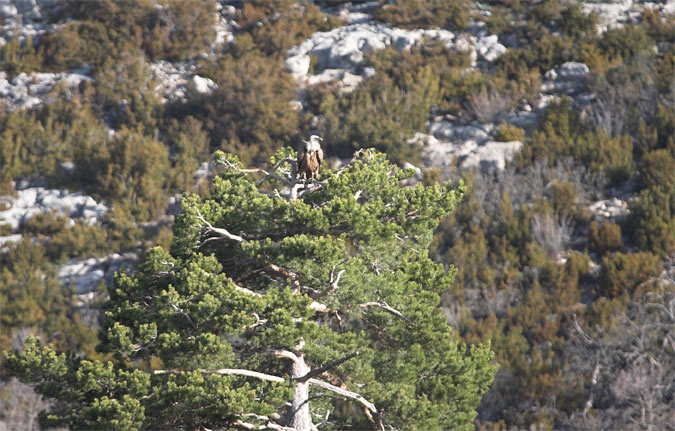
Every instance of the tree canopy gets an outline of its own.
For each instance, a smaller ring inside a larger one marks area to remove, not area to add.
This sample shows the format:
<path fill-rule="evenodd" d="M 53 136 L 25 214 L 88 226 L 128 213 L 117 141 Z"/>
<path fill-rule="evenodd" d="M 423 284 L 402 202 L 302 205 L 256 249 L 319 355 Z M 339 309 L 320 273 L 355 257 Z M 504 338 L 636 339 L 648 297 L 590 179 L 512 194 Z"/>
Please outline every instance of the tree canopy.
<path fill-rule="evenodd" d="M 466 346 L 453 333 L 440 309 L 440 294 L 448 290 L 457 271 L 432 262 L 428 255 L 433 230 L 462 196 L 463 185 L 404 186 L 402 182 L 412 174 L 389 163 L 384 155 L 371 150 L 358 152 L 345 168 L 324 172 L 320 181 L 305 184 L 293 179 L 294 162 L 287 148 L 270 159 L 271 170 L 244 169 L 236 157 L 217 152 L 216 159 L 223 167 L 209 196 L 189 195 L 183 199 L 183 213 L 176 219 L 171 249 L 151 248 L 136 273 L 119 273 L 110 289 L 98 351 L 112 354 L 112 361 L 92 360 L 57 351 L 30 337 L 22 351 L 5 354 L 5 364 L 10 373 L 34 385 L 39 393 L 57 400 L 52 411 L 41 414 L 42 425 L 66 425 L 73 429 L 275 429 L 279 430 L 350 429 L 472 429 L 475 410 L 492 381 L 495 370 L 489 345 Z"/>

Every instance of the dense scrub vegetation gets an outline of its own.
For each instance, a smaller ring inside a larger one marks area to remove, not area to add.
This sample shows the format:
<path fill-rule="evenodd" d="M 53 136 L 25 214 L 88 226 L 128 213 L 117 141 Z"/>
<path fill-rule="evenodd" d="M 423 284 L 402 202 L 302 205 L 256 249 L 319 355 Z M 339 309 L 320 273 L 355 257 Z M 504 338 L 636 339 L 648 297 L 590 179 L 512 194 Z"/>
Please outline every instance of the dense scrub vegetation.
<path fill-rule="evenodd" d="M 655 313 L 656 303 L 669 307 L 674 282 L 656 279 L 675 257 L 675 49 L 675 18 L 646 10 L 639 22 L 597 34 L 597 16 L 584 14 L 579 3 L 558 1 L 491 4 L 491 16 L 472 15 L 466 1 L 417 0 L 381 3 L 375 11 L 376 20 L 407 28 L 438 27 L 459 31 L 477 18 L 510 47 L 493 65 L 470 68 L 470 56 L 430 40 L 403 53 L 391 48 L 371 53 L 363 66 L 374 67 L 378 79 L 366 79 L 353 93 L 345 94 L 329 83 L 307 88 L 303 111 L 292 108 L 298 86 L 282 67 L 285 51 L 316 31 L 325 31 L 341 24 L 337 17 L 324 15 L 315 5 L 292 2 L 244 2 L 236 11 L 235 43 L 211 49 L 215 6 L 210 0 L 189 8 L 184 1 L 138 2 L 67 2 L 53 20 L 70 19 L 65 25 L 37 40 L 12 40 L 0 48 L 0 67 L 11 76 L 26 71 L 61 71 L 89 63 L 94 80 L 75 90 L 54 89 L 54 103 L 29 111 L 0 113 L 0 195 L 15 193 L 13 181 L 40 177 L 52 186 L 84 191 L 114 208 L 98 226 L 69 225 L 56 215 L 28 220 L 19 230 L 38 239 L 11 246 L 0 255 L 1 350 L 18 347 L 28 330 L 42 335 L 44 341 L 94 354 L 95 335 L 56 278 L 57 264 L 74 259 L 171 243 L 171 232 L 150 225 L 165 213 L 171 195 L 198 190 L 208 197 L 210 184 L 194 180 L 193 171 L 218 148 L 238 155 L 245 164 L 261 163 L 283 146 L 294 146 L 311 131 L 323 135 L 326 154 L 345 158 L 364 146 L 377 148 L 398 164 L 422 161 L 422 148 L 407 142 L 432 115 L 495 124 L 497 141 L 523 140 L 523 148 L 504 172 L 467 172 L 424 170 L 424 183 L 463 178 L 468 188 L 456 211 L 440 223 L 431 248 L 433 259 L 459 271 L 452 286 L 443 295 L 443 307 L 457 337 L 469 343 L 490 341 L 500 368 L 492 387 L 483 400 L 476 423 L 480 429 L 665 428 L 674 387 L 652 384 L 672 380 L 672 348 L 637 350 L 635 343 L 672 336 L 667 314 Z M 592 71 L 586 85 L 595 98 L 585 105 L 564 97 L 541 110 L 537 126 L 529 131 L 501 122 L 507 112 L 524 104 L 536 109 L 544 73 L 566 61 L 584 62 Z M 195 60 L 198 74 L 212 79 L 219 88 L 210 94 L 188 93 L 186 101 L 162 104 L 148 61 L 191 59 L 203 51 L 212 55 Z M 590 213 L 589 202 L 615 197 L 628 201 L 629 215 L 608 218 Z M 647 355 L 660 364 L 661 375 L 640 359 Z M 651 424 L 639 415 L 651 401 Z M 10 234 L 8 227 L 0 226 L 0 235 Z"/>

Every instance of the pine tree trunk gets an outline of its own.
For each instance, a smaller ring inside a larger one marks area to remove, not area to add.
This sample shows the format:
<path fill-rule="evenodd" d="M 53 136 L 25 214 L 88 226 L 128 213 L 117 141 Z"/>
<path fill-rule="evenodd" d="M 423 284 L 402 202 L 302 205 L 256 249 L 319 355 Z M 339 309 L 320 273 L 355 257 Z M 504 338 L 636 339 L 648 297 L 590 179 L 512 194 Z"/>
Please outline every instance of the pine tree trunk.
<path fill-rule="evenodd" d="M 314 431 L 316 428 L 312 422 L 309 405 L 309 382 L 297 382 L 294 391 L 294 395 L 292 403 L 292 412 L 291 427 L 298 431 Z M 310 370 L 310 366 L 305 362 L 304 354 L 299 354 L 298 359 L 293 362 L 292 375 L 295 378 L 305 376 Z"/>

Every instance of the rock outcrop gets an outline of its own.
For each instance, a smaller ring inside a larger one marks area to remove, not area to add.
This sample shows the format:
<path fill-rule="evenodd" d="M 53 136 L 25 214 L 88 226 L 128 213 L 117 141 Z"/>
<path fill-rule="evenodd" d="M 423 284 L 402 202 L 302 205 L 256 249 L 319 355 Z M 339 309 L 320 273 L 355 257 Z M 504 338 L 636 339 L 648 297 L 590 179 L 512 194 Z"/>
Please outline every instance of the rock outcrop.
<path fill-rule="evenodd" d="M 307 40 L 289 50 L 285 64 L 288 71 L 301 80 L 310 74 L 310 67 L 313 63 L 315 72 L 319 73 L 326 70 L 346 70 L 358 75 L 368 54 L 392 46 L 401 51 L 407 50 L 425 40 L 435 40 L 459 51 L 468 51 L 473 61 L 479 60 L 489 62 L 493 61 L 506 52 L 506 48 L 500 44 L 496 35 L 487 35 L 483 29 L 478 35 L 458 34 L 445 30 L 434 29 L 426 30 L 406 30 L 361 19 L 356 23 L 336 28 L 327 32 L 316 32 Z"/>
<path fill-rule="evenodd" d="M 521 149 L 522 145 L 521 141 L 501 142 L 489 140 L 480 127 L 470 126 L 462 130 L 477 134 L 467 139 L 457 139 L 453 141 L 440 141 L 435 136 L 418 133 L 408 142 L 412 145 L 421 145 L 425 166 L 442 168 L 456 165 L 460 169 L 464 170 L 474 168 L 487 172 L 494 170 L 503 170 L 507 162 L 513 159 L 514 155 Z M 481 133 L 476 132 L 481 129 Z"/>
<path fill-rule="evenodd" d="M 671 0 L 660 1 L 658 2 L 635 0 L 617 0 L 613 1 L 601 0 L 585 0 L 583 3 L 583 9 L 584 13 L 594 13 L 599 17 L 598 30 L 599 33 L 631 23 L 638 22 L 645 8 L 654 10 L 660 14 L 671 14 L 675 13 L 675 1 Z"/>
<path fill-rule="evenodd" d="M 67 286 L 73 287 L 76 294 L 81 295 L 87 294 L 95 291 L 101 279 L 107 283 L 111 283 L 115 272 L 119 271 L 125 267 L 131 268 L 138 260 L 138 253 L 129 252 L 121 255 L 116 253 L 102 258 L 74 259 L 60 267 L 58 274 L 58 278 Z"/>
<path fill-rule="evenodd" d="M 42 187 L 33 187 L 19 190 L 16 197 L 8 196 L 0 196 L 0 225 L 9 225 L 13 231 L 17 230 L 21 223 L 36 215 L 53 212 L 70 217 L 72 219 L 80 219 L 86 223 L 93 224 L 109 210 L 108 206 L 103 203 L 97 202 L 91 197 L 78 192 L 72 193 L 65 190 L 53 189 L 46 189 Z"/>
<path fill-rule="evenodd" d="M 550 94 L 574 96 L 578 95 L 587 89 L 587 81 L 590 75 L 590 70 L 586 64 L 577 62 L 566 62 L 548 71 L 544 75 L 544 80 L 541 87 L 542 92 L 546 94 Z"/>
<path fill-rule="evenodd" d="M 90 67 L 83 67 L 78 69 L 74 69 L 67 72 L 57 73 L 42 73 L 36 72 L 28 74 L 22 73 L 10 78 L 6 72 L 0 72 L 0 102 L 8 112 L 17 109 L 29 109 L 37 107 L 50 101 L 54 97 L 53 90 L 58 86 L 62 87 L 68 90 L 77 88 L 83 82 L 88 81 L 92 81 L 92 78 L 86 75 L 90 72 Z"/>

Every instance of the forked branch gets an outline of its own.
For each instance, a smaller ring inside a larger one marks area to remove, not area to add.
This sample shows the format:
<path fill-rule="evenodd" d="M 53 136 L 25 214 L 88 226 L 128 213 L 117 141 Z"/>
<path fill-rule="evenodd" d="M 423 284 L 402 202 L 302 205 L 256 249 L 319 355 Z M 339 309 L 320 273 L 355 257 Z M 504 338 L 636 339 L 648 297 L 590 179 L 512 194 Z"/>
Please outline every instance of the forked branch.
<path fill-rule="evenodd" d="M 205 240 L 204 243 L 211 241 L 225 238 L 239 242 L 245 242 L 245 239 L 243 237 L 232 234 L 224 228 L 219 228 L 215 227 L 203 217 L 197 208 L 197 219 L 202 222 L 205 226 L 208 233 L 213 233 L 217 235 L 216 237 L 212 237 Z"/>

